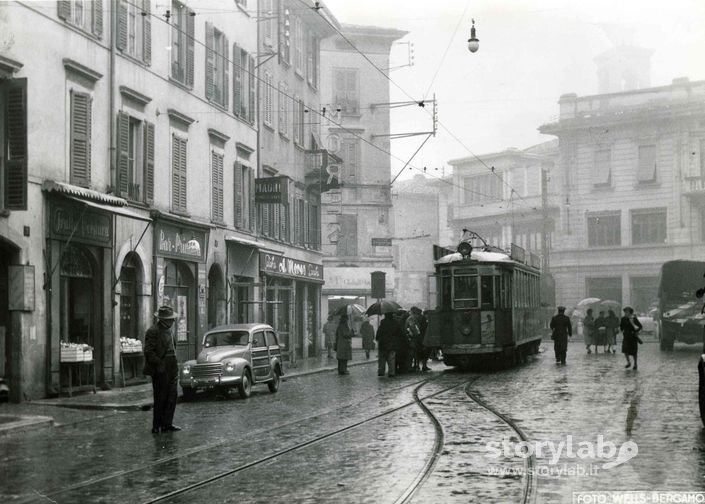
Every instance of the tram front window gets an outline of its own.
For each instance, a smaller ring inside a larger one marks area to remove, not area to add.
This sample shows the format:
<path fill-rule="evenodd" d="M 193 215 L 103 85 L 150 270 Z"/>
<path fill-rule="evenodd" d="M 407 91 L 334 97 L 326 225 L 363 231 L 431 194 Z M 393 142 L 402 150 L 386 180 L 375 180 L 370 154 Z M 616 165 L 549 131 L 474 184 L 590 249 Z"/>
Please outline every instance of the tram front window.
<path fill-rule="evenodd" d="M 474 308 L 478 307 L 478 282 L 476 276 L 456 276 L 454 279 L 454 308 Z"/>
<path fill-rule="evenodd" d="M 481 276 L 481 307 L 484 309 L 490 309 L 494 307 L 494 276 Z"/>

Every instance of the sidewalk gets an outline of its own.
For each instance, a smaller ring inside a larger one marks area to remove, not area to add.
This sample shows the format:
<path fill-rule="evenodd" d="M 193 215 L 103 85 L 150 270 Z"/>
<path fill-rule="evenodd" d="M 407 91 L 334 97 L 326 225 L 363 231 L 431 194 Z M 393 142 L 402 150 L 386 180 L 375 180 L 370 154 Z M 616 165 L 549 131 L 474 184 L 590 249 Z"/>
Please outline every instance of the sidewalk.
<path fill-rule="evenodd" d="M 87 410 L 112 410 L 135 411 L 152 409 L 152 390 L 151 383 L 121 388 L 117 388 L 105 391 L 99 390 L 95 393 L 81 393 L 72 397 L 64 396 L 54 398 L 29 401 L 19 404 L 0 404 L 0 435 L 16 430 L 51 426 L 55 424 L 55 415 L 50 407 L 54 407 Z M 325 355 L 300 360 L 295 363 L 285 362 L 283 381 L 306 375 L 337 370 L 337 359 L 329 358 Z M 353 349 L 353 358 L 348 365 L 355 366 L 376 363 L 377 351 L 371 352 L 370 359 L 366 360 L 364 351 L 360 349 Z M 31 414 L 35 412 L 43 414 Z"/>

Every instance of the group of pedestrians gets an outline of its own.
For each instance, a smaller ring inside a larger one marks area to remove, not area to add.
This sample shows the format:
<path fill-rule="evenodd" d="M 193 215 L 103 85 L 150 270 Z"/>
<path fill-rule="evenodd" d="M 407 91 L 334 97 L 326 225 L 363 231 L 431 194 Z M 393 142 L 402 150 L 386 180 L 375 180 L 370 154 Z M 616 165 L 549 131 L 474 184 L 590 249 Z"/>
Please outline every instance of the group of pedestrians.
<path fill-rule="evenodd" d="M 590 347 L 595 345 L 595 353 L 598 353 L 598 346 L 602 345 L 605 353 L 616 353 L 616 336 L 621 331 L 623 335 L 622 346 L 622 352 L 625 356 L 626 362 L 625 368 L 638 369 L 638 345 L 644 343 L 638 335 L 643 327 L 635 315 L 631 307 L 623 308 L 624 316 L 619 320 L 613 310 L 609 310 L 606 316 L 604 311 L 600 311 L 598 318 L 594 320 L 592 309 L 588 309 L 586 316 L 583 320 L 584 332 L 587 354 L 592 353 Z M 568 339 L 572 336 L 572 325 L 569 317 L 565 315 L 565 307 L 559 305 L 557 309 L 558 313 L 550 321 L 551 337 L 554 342 L 555 359 L 557 364 L 565 365 Z"/>

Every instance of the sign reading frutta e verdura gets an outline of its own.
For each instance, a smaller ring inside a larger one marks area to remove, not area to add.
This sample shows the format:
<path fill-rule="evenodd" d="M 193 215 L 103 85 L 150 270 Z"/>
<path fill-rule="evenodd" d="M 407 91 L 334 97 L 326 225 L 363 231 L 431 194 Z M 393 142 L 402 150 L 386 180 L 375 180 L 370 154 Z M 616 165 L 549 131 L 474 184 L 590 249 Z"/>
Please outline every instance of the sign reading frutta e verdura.
<path fill-rule="evenodd" d="M 155 249 L 157 255 L 185 259 L 193 261 L 201 261 L 205 260 L 205 254 L 207 239 L 207 235 L 206 231 L 192 228 L 183 228 L 163 223 L 155 224 Z"/>
<path fill-rule="evenodd" d="M 101 246 L 110 246 L 112 242 L 112 216 L 108 213 L 81 206 L 67 201 L 51 201 L 50 206 L 50 214 L 49 218 L 50 236 L 56 239 L 67 239 L 71 237 L 71 241 Z"/>

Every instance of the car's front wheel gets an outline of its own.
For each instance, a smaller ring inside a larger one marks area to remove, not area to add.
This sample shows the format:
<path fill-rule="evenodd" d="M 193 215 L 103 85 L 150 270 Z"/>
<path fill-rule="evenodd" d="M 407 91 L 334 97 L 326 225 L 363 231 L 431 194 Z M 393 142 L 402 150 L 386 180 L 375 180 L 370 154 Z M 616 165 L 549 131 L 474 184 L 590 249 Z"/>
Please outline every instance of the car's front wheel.
<path fill-rule="evenodd" d="M 278 390 L 281 382 L 279 368 L 275 368 L 273 372 L 273 376 L 272 381 L 268 382 L 268 386 L 271 393 L 276 393 Z"/>
<path fill-rule="evenodd" d="M 250 371 L 246 368 L 243 372 L 240 383 L 238 385 L 238 390 L 239 394 L 242 398 L 246 398 L 250 397 L 251 393 L 251 388 L 252 384 Z"/>

